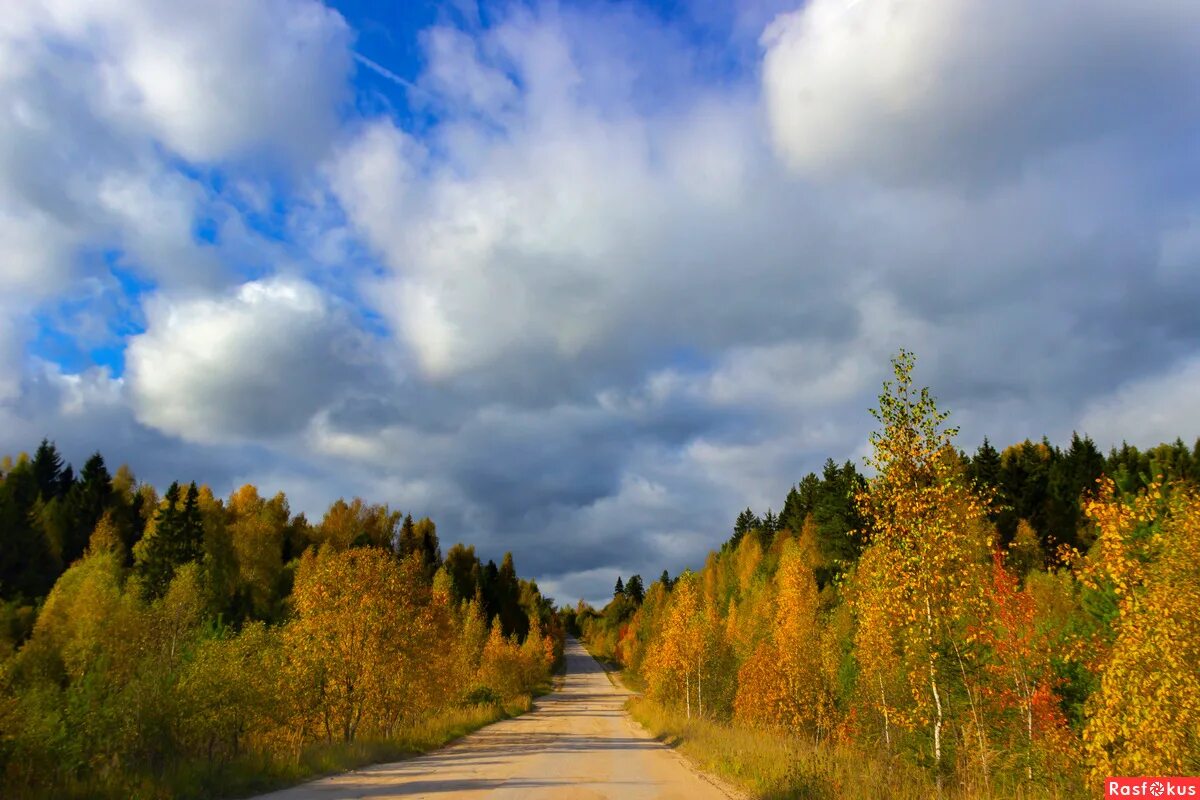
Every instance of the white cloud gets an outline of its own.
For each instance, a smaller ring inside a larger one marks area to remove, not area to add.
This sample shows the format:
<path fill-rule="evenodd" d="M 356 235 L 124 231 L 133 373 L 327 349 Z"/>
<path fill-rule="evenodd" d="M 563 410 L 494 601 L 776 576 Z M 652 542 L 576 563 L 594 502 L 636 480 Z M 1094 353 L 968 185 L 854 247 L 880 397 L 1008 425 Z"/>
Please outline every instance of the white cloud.
<path fill-rule="evenodd" d="M 22 349 L 14 313 L 0 305 L 0 405 L 19 396 L 22 370 Z"/>
<path fill-rule="evenodd" d="M 118 235 L 127 262 L 142 265 L 143 270 L 172 284 L 204 284 L 227 271 L 228 266 L 221 263 L 215 248 L 195 241 L 193 231 L 199 209 L 210 207 L 208 195 L 198 184 L 174 172 L 163 171 L 150 174 L 109 173 L 96 186 L 96 201 Z"/>
<path fill-rule="evenodd" d="M 0 140 L 0 231 L 9 245 L 0 263 L 0 287 L 37 301 L 69 289 L 74 279 L 97 269 L 96 252 L 120 249 L 125 266 L 166 285 L 210 285 L 226 276 L 235 253 L 195 241 L 195 224 L 204 217 L 229 218 L 232 209 L 205 186 L 202 171 L 180 172 L 175 156 L 201 164 L 265 165 L 306 171 L 331 143 L 348 90 L 350 31 L 339 15 L 313 0 L 189 4 L 126 0 L 84 3 L 50 0 L 6 10 L 0 29 Z"/>
<path fill-rule="evenodd" d="M 1180 438 L 1189 443 L 1200 437 L 1200 423 L 1196 411 L 1200 396 L 1200 357 L 1192 356 L 1172 365 L 1167 370 L 1125 383 L 1110 394 L 1090 402 L 1079 419 L 1078 430 L 1089 435 L 1103 447 L 1118 445 L 1122 440 L 1143 448 Z"/>
<path fill-rule="evenodd" d="M 1177 126 L 1195 126 L 1196 108 L 1184 109 L 1173 98 L 1193 95 L 1200 86 L 1195 38 L 1200 22 L 1200 6 L 1186 0 L 1159 0 L 1147 3 L 1104 0 L 1082 6 L 1070 0 L 948 0 L 931 3 L 918 0 L 816 0 L 776 19 L 764 32 L 763 87 L 773 138 L 782 157 L 801 172 L 822 175 L 862 172 L 889 180 L 947 181 L 1006 178 L 1053 148 L 1138 134 L 1175 145 Z"/>
<path fill-rule="evenodd" d="M 432 76 L 504 68 L 515 72 L 521 94 L 501 104 L 468 87 L 431 79 L 444 117 L 421 146 L 388 119 L 370 125 L 338 155 L 330 169 L 333 188 L 352 221 L 382 256 L 391 271 L 370 293 L 429 378 L 444 379 L 475 372 L 511 371 L 516 360 L 542 359 L 547 365 L 611 361 L 615 346 L 632 355 L 645 347 L 667 348 L 698 335 L 719 339 L 753 314 L 739 295 L 757 295 L 765 284 L 793 285 L 818 266 L 798 263 L 785 251 L 804 236 L 809 200 L 780 184 L 754 129 L 754 105 L 744 94 L 698 92 L 691 102 L 644 115 L 612 83 L 613 62 L 589 60 L 565 22 L 548 13 L 546 20 L 519 17 L 490 31 L 475 50 L 435 48 L 428 53 Z M 778 312 L 785 318 L 803 313 L 803 304 L 788 307 L 780 296 Z M 597 86 L 606 101 L 595 104 L 587 92 Z M 780 272 L 784 263 L 794 266 L 792 276 Z"/>
<path fill-rule="evenodd" d="M 82 5 L 68 0 L 48 2 L 40 36 L 82 49 L 94 60 L 104 86 L 98 110 L 137 135 L 150 134 L 176 153 L 192 161 L 215 161 L 254 153 L 261 156 L 282 151 L 311 158 L 335 131 L 337 105 L 346 97 L 346 80 L 351 68 L 350 31 L 338 13 L 313 0 L 270 0 L 256 4 L 225 0 L 201 4 L 165 4 L 148 0 L 116 0 Z"/>
<path fill-rule="evenodd" d="M 45 214 L 33 210 L 22 213 L 7 212 L 0 204 L 0 241 L 4 241 L 4 252 L 0 254 L 0 289 L 9 294 L 40 298 L 61 289 L 70 273 L 69 264 L 70 255 L 80 240 L 79 234 Z"/>
<path fill-rule="evenodd" d="M 203 442 L 245 438 L 265 438 L 298 432 L 364 370 L 364 343 L 343 312 L 312 284 L 283 278 L 245 283 L 231 297 L 172 300 L 161 296 L 149 304 L 147 332 L 132 338 L 127 350 L 129 386 L 139 421 L 191 441 Z"/>

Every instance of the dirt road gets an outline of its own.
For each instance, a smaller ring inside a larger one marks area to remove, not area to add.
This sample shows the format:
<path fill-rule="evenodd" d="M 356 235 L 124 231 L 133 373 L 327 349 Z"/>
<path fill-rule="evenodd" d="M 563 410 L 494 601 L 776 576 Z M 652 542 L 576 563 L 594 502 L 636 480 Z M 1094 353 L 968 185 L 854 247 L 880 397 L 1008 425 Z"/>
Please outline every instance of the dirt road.
<path fill-rule="evenodd" d="M 690 770 L 675 753 L 643 732 L 627 716 L 622 707 L 628 693 L 614 687 L 599 664 L 574 640 L 568 640 L 566 648 L 567 675 L 562 689 L 537 701 L 535 710 L 519 718 L 496 723 L 445 748 L 410 760 L 370 767 L 263 796 L 258 800 L 331 800 L 349 798 L 433 797 L 440 798 L 672 798 L 705 800 L 729 797 L 723 791 Z"/>

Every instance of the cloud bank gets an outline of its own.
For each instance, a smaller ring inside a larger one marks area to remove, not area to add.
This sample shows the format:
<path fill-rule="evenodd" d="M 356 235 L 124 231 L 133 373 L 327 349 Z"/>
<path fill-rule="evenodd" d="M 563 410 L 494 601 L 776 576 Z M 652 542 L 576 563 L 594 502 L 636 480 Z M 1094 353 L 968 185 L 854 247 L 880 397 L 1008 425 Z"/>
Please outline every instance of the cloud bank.
<path fill-rule="evenodd" d="M 117 0 L 85 10 L 46 1 L 9 16 L 0 29 L 0 233 L 8 246 L 0 266 L 0 445 L 11 451 L 51 434 L 76 460 L 97 447 L 157 482 L 197 477 L 223 492 L 245 479 L 292 491 L 294 504 L 315 513 L 339 494 L 358 494 L 436 518 L 446 538 L 477 542 L 487 557 L 509 551 L 559 599 L 603 598 L 617 575 L 698 566 L 741 507 L 778 505 L 791 484 L 826 459 L 859 458 L 872 421 L 866 411 L 899 346 L 919 353 L 919 371 L 963 426 L 963 445 L 1088 430 L 1103 444 L 1200 435 L 1185 411 L 1196 403 L 1200 292 L 1197 7 L 1185 2 L 1074 4 L 815 0 L 797 7 L 762 2 L 728 15 L 685 4 L 674 16 L 639 6 L 501 5 L 372 38 L 379 26 L 360 9 L 293 0 L 204 11 Z M 418 58 L 407 66 L 370 53 L 400 84 L 356 64 L 355 52 L 388 40 L 407 40 Z"/>

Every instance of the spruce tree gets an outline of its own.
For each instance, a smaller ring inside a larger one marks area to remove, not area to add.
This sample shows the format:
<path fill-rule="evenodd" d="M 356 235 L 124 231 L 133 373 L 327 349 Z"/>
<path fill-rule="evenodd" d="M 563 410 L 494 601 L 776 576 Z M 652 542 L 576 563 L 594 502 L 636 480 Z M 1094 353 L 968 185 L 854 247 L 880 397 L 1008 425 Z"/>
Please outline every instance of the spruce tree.
<path fill-rule="evenodd" d="M 418 539 L 414 522 L 411 514 L 407 514 L 403 520 L 398 538 L 397 553 L 402 560 L 420 549 Z"/>
<path fill-rule="evenodd" d="M 155 517 L 154 535 L 149 539 L 141 568 L 147 595 L 152 598 L 161 597 L 166 591 L 178 568 L 182 565 L 200 559 L 203 553 L 203 523 L 198 504 L 198 491 L 194 483 L 190 485 L 184 500 L 180 501 L 181 488 L 176 482 L 171 484 Z"/>
<path fill-rule="evenodd" d="M 796 532 L 802 530 L 805 518 L 811 510 L 811 506 L 805 507 L 801 494 L 797 487 L 793 486 L 788 493 L 779 516 L 779 525 L 781 529 L 786 529 Z"/>
<path fill-rule="evenodd" d="M 613 597 L 615 598 L 623 596 L 625 593 L 625 589 L 622 578 L 619 575 L 614 586 Z"/>
<path fill-rule="evenodd" d="M 640 605 L 644 599 L 644 590 L 643 581 L 640 575 L 634 574 L 626 583 L 624 589 L 625 595 L 635 604 Z"/>
<path fill-rule="evenodd" d="M 203 556 L 204 532 L 203 520 L 198 503 L 199 491 L 194 481 L 189 486 L 180 520 L 178 545 L 175 552 L 176 566 L 181 566 L 192 561 L 198 560 Z"/>
<path fill-rule="evenodd" d="M 852 462 L 848 461 L 839 467 L 831 458 L 825 462 L 821 479 L 817 489 L 812 514 L 816 529 L 818 549 L 827 566 L 817 570 L 818 581 L 823 585 L 838 571 L 838 564 L 847 565 L 858 559 L 863 542 L 856 532 L 863 529 L 863 521 L 855 498 L 865 487 L 865 481 Z"/>
<path fill-rule="evenodd" d="M 978 487 L 985 491 L 994 491 L 999 487 L 1001 461 L 999 452 L 993 447 L 986 436 L 971 460 L 969 470 L 970 476 Z"/>
<path fill-rule="evenodd" d="M 765 548 L 769 548 L 772 541 L 779 528 L 779 522 L 772 509 L 769 508 L 765 516 L 763 517 L 761 526 L 762 542 Z"/>
<path fill-rule="evenodd" d="M 751 509 L 748 507 L 739 514 L 735 521 L 734 530 L 733 534 L 729 542 L 729 547 L 735 547 L 746 534 L 761 527 L 762 522 Z"/>
<path fill-rule="evenodd" d="M 32 599 L 47 594 L 58 574 L 46 539 L 33 523 L 31 514 L 39 499 L 38 485 L 30 462 L 24 460 L 11 469 L 0 483 L 0 597 L 7 599 L 18 597 Z"/>
<path fill-rule="evenodd" d="M 69 463 L 60 472 L 55 491 L 56 495 L 61 498 L 66 497 L 76 484 L 73 468 Z"/>
<path fill-rule="evenodd" d="M 489 625 L 493 618 L 499 614 L 500 608 L 500 601 L 498 592 L 499 580 L 499 571 L 494 561 L 490 559 L 481 571 L 480 587 L 487 618 Z"/>
<path fill-rule="evenodd" d="M 85 464 L 78 482 L 67 492 L 66 499 L 70 520 L 66 539 L 63 544 L 63 563 L 68 566 L 82 555 L 94 529 L 103 514 L 112 504 L 113 494 L 111 479 L 100 453 L 94 453 Z"/>
<path fill-rule="evenodd" d="M 1084 493 L 1092 490 L 1103 471 L 1104 459 L 1090 437 L 1081 437 L 1073 432 L 1070 447 L 1052 463 L 1048 478 L 1046 522 L 1047 529 L 1043 538 L 1047 553 L 1053 554 L 1057 545 L 1062 544 L 1080 550 L 1086 550 L 1086 544 L 1079 535 L 1084 519 L 1080 500 Z"/>
<path fill-rule="evenodd" d="M 506 552 L 497 574 L 496 593 L 499 604 L 499 614 L 503 631 L 506 636 L 515 634 L 522 640 L 528 629 L 528 620 L 520 603 L 520 587 L 511 552 Z"/>
<path fill-rule="evenodd" d="M 55 497 L 59 496 L 61 488 L 61 476 L 63 465 L 63 461 L 57 450 L 55 444 L 43 438 L 32 460 L 32 470 L 38 492 L 47 501 Z"/>

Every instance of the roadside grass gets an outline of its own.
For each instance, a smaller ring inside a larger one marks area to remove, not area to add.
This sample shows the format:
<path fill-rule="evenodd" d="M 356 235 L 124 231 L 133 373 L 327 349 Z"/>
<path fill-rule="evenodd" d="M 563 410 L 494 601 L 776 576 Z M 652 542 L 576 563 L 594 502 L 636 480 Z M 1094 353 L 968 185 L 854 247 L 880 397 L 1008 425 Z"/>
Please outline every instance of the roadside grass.
<path fill-rule="evenodd" d="M 223 764 L 215 765 L 204 762 L 189 762 L 174 766 L 160 776 L 130 776 L 119 784 L 91 782 L 56 788 L 54 797 L 75 800 L 94 798 L 105 800 L 157 800 L 171 798 L 182 800 L 202 800 L 244 797 L 288 787 L 324 776 L 414 756 L 436 749 L 494 722 L 520 715 L 532 709 L 532 696 L 523 695 L 508 701 L 449 709 L 406 728 L 389 740 L 323 743 L 306 746 L 296 759 L 268 753 L 252 753 Z"/>
<path fill-rule="evenodd" d="M 766 800 L 795 797 L 804 800 L 925 800 L 938 797 L 965 800 L 1028 800 L 1035 798 L 1081 798 L 1089 796 L 1081 789 L 1021 785 L 994 785 L 988 790 L 964 790 L 949 784 L 940 792 L 927 773 L 901 759 L 835 745 L 817 745 L 805 739 L 774 732 L 737 727 L 707 719 L 687 719 L 685 715 L 663 707 L 646 698 L 635 695 L 626 705 L 634 719 L 654 736 L 683 754 L 697 767 L 722 778 L 752 796 Z"/>
<path fill-rule="evenodd" d="M 389 740 L 314 745 L 306 749 L 299 761 L 291 764 L 260 760 L 225 775 L 205 791 L 192 794 L 173 790 L 170 795 L 184 800 L 219 797 L 240 797 L 286 787 L 324 776 L 419 755 L 436 749 L 492 723 L 524 714 L 532 708 L 532 696 L 523 695 L 504 702 L 449 709 L 406 728 Z"/>
<path fill-rule="evenodd" d="M 916 771 L 901 763 L 864 759 L 863 755 L 846 753 L 833 748 L 818 748 L 797 738 L 763 731 L 740 728 L 705 719 L 689 719 L 641 697 L 633 697 L 627 705 L 631 715 L 654 736 L 683 754 L 700 768 L 719 776 L 757 798 L 800 798 L 818 800 L 838 798 L 893 798 L 897 800 L 924 800 L 937 794 L 936 787 Z"/>

